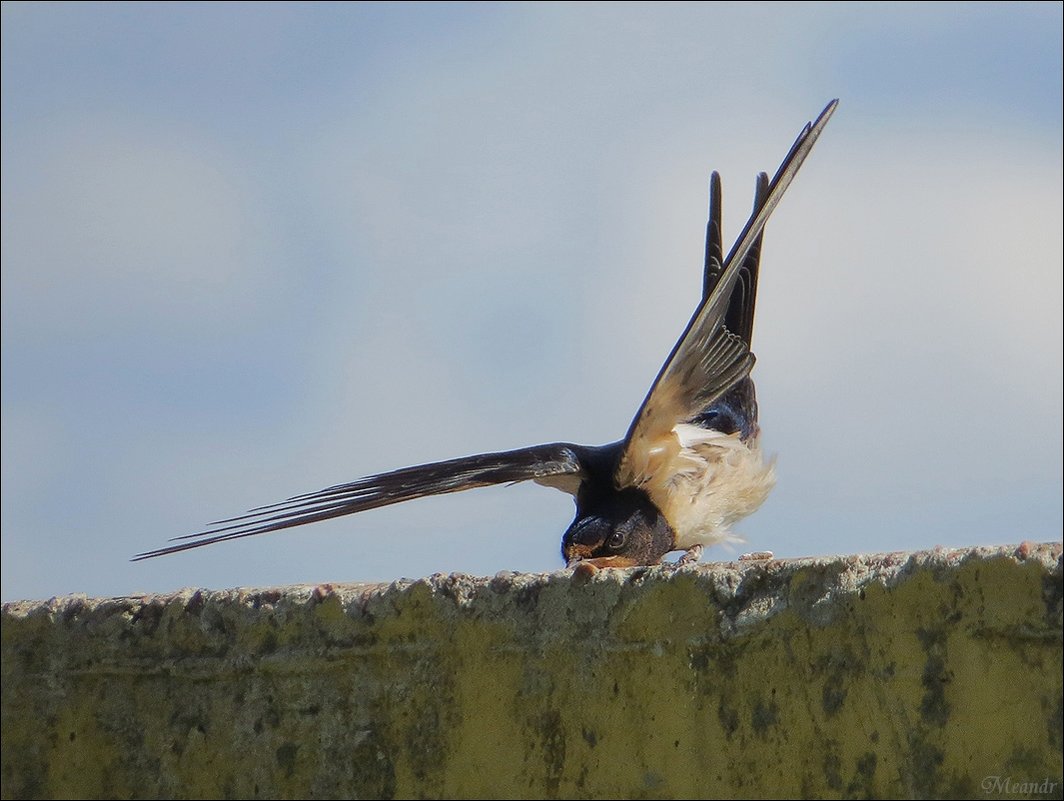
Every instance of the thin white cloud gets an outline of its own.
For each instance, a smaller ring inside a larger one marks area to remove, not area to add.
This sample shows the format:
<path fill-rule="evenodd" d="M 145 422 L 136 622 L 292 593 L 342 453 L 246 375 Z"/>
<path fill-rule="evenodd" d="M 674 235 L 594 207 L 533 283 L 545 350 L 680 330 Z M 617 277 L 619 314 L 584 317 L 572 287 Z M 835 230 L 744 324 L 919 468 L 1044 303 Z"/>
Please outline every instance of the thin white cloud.
<path fill-rule="evenodd" d="M 4 183 L 9 199 L 3 220 L 4 320 L 22 335 L 56 338 L 91 336 L 123 327 L 144 337 L 158 331 L 215 329 L 250 312 L 263 294 L 277 296 L 275 264 L 270 259 L 269 225 L 247 175 L 251 163 L 233 158 L 232 148 L 188 129 L 175 131 L 151 119 L 101 113 L 39 121 L 39 133 L 19 149 Z"/>

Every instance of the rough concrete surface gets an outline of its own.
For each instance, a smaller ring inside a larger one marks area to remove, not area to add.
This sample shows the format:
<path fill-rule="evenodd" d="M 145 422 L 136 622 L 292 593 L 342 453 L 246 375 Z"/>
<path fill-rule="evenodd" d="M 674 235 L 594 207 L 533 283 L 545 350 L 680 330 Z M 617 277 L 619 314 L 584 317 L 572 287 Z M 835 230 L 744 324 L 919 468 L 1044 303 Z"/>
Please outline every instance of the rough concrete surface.
<path fill-rule="evenodd" d="M 1062 579 L 1060 543 L 996 548 L 603 571 L 591 576 L 565 571 L 545 575 L 445 576 L 380 585 L 341 585 L 179 592 L 174 595 L 96 599 L 75 596 L 4 605 L 2 636 L 2 797 L 408 798 L 1062 797 Z"/>

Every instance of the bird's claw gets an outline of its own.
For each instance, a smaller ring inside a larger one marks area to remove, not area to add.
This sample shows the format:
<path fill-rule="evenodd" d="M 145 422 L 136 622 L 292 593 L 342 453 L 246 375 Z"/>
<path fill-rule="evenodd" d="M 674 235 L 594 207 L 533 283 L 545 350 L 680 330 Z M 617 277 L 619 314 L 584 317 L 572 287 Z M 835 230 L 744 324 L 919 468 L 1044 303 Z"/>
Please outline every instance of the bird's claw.
<path fill-rule="evenodd" d="M 696 544 L 687 550 L 676 563 L 679 566 L 698 563 L 701 558 L 704 549 L 702 545 Z"/>

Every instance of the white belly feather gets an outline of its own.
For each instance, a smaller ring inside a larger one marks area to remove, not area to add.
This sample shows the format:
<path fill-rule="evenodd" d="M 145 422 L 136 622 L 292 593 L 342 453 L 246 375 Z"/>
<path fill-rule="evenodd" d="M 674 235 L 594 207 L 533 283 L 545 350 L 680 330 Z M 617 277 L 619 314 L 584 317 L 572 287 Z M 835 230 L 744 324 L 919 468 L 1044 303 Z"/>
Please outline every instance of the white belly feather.
<path fill-rule="evenodd" d="M 663 465 L 644 486 L 675 532 L 677 549 L 688 549 L 696 545 L 710 546 L 735 537 L 730 532 L 730 525 L 757 510 L 775 484 L 773 463 L 765 465 L 757 436 L 743 443 L 738 434 L 726 434 L 682 422 L 671 430 L 679 446 L 674 450 L 668 465 Z"/>

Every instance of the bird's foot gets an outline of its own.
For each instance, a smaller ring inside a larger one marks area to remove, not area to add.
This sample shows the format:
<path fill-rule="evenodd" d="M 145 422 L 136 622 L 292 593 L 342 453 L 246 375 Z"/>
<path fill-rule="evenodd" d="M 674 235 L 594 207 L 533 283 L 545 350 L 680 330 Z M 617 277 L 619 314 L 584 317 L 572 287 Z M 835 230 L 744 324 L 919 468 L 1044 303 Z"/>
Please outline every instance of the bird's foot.
<path fill-rule="evenodd" d="M 773 559 L 774 554 L 770 551 L 757 551 L 743 554 L 738 557 L 738 561 L 760 561 Z"/>
<path fill-rule="evenodd" d="M 700 559 L 704 549 L 701 544 L 696 544 L 686 551 L 677 562 L 677 566 L 680 566 L 697 563 Z"/>

